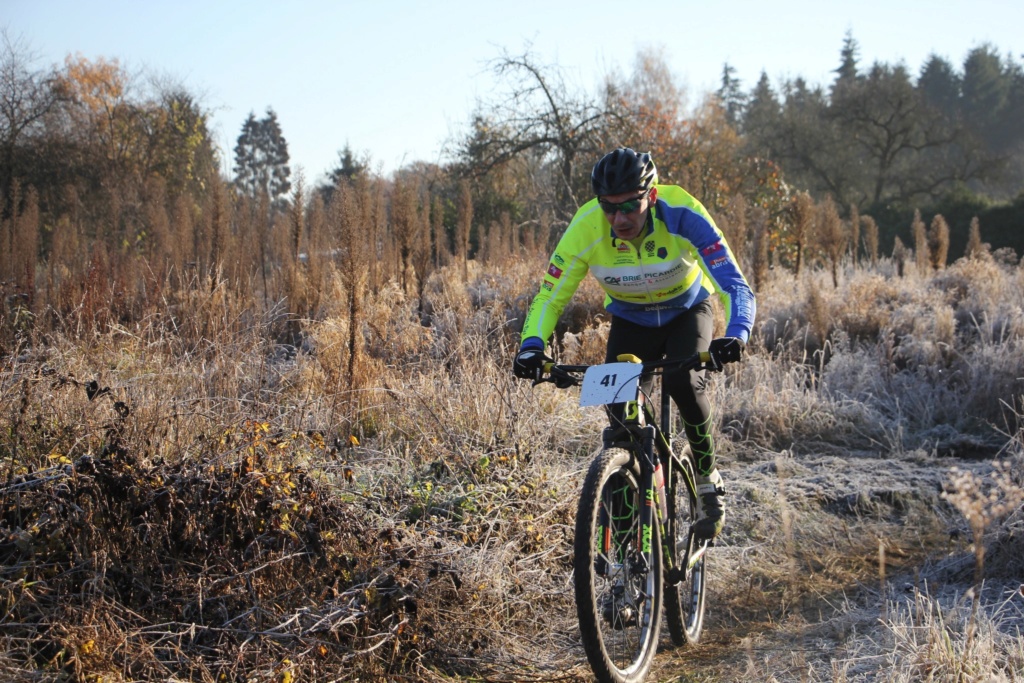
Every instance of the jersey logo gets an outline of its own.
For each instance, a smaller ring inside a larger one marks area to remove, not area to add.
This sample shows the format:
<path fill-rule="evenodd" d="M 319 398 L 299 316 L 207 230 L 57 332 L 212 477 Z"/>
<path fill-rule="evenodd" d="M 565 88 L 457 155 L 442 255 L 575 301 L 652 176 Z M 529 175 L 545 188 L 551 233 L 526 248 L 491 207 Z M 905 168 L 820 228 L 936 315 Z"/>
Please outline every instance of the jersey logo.
<path fill-rule="evenodd" d="M 564 271 L 552 263 L 548 270 L 548 274 L 555 279 L 559 279 Z"/>
<path fill-rule="evenodd" d="M 700 251 L 703 256 L 709 256 L 722 249 L 722 244 L 720 240 L 707 247 L 706 247 Z"/>
<path fill-rule="evenodd" d="M 662 247 L 658 249 L 657 254 L 660 259 L 664 259 L 667 258 L 668 252 L 666 247 Z"/>
<path fill-rule="evenodd" d="M 655 249 L 655 244 L 653 241 L 649 241 L 644 244 L 645 251 L 649 256 L 653 254 Z"/>

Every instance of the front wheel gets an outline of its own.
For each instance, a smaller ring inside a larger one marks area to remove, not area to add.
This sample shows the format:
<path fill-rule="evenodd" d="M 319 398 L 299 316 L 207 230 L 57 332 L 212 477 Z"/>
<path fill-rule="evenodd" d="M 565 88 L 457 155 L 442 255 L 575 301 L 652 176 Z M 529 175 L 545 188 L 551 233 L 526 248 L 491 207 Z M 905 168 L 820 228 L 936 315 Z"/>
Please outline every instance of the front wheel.
<path fill-rule="evenodd" d="M 669 537 L 675 542 L 674 563 L 676 568 L 670 575 L 681 579 L 678 583 L 666 585 L 665 592 L 667 622 L 674 645 L 697 644 L 701 635 L 705 610 L 706 578 L 706 553 L 708 542 L 694 537 L 690 530 L 697 516 L 697 501 L 695 489 L 695 474 L 691 458 L 685 454 L 671 469 L 673 495 L 669 496 Z"/>
<path fill-rule="evenodd" d="M 643 529 L 641 523 L 643 500 L 638 469 L 630 453 L 622 449 L 612 448 L 602 451 L 590 466 L 579 501 L 574 540 L 574 577 L 575 597 L 582 641 L 590 665 L 598 681 L 619 683 L 638 682 L 644 680 L 656 654 L 662 610 L 662 568 L 659 531 L 653 514 L 651 528 Z"/>

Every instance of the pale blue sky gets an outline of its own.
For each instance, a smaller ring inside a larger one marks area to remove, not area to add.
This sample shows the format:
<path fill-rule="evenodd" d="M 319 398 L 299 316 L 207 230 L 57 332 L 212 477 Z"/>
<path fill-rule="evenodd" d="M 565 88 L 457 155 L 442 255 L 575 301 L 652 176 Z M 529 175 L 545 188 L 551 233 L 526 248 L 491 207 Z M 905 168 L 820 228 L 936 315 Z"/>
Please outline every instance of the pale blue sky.
<path fill-rule="evenodd" d="M 276 109 L 295 167 L 301 166 L 312 183 L 335 165 L 338 151 L 348 143 L 358 153 L 369 152 L 375 166 L 388 173 L 413 160 L 439 161 L 445 141 L 464 129 L 476 102 L 496 87 L 486 64 L 506 49 L 515 55 L 529 46 L 539 62 L 559 65 L 572 84 L 594 94 L 608 72 L 629 73 L 640 49 L 659 49 L 677 80 L 689 90 L 691 105 L 705 92 L 716 89 L 725 61 L 736 67 L 744 89 L 750 89 L 764 69 L 774 82 L 800 75 L 815 85 L 829 83 L 848 29 L 860 45 L 861 64 L 904 61 L 915 75 L 931 51 L 947 58 L 959 69 L 968 50 L 986 42 L 1019 61 L 1024 50 L 1024 0 L 882 0 L 670 1 L 652 3 L 566 0 L 393 2 L 221 0 L 0 0 L 0 24 L 13 39 L 22 38 L 37 56 L 37 67 L 60 63 L 68 53 L 117 59 L 129 69 L 165 73 L 186 84 L 214 114 L 211 126 L 229 167 L 235 140 L 250 110 L 261 116 L 268 105 Z"/>

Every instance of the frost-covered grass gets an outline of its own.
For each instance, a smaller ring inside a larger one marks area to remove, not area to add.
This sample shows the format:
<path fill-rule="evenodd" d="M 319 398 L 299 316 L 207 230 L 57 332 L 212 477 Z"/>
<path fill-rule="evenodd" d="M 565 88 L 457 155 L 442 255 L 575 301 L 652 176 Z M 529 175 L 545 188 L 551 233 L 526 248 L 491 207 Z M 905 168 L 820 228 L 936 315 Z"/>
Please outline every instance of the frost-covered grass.
<path fill-rule="evenodd" d="M 12 678 L 32 680 L 282 680 L 285 672 L 300 680 L 587 680 L 589 674 L 578 642 L 571 588 L 571 537 L 576 493 L 603 426 L 602 412 L 578 407 L 574 392 L 518 381 L 508 372 L 521 318 L 537 284 L 534 257 L 479 270 L 441 269 L 428 282 L 425 307 L 392 283 L 367 293 L 353 322 L 342 278 L 332 279 L 322 317 L 301 322 L 299 343 L 281 344 L 277 314 L 255 315 L 214 285 L 177 298 L 176 326 L 158 315 L 78 335 L 42 329 L 0 363 L 0 552 L 0 592 L 8 614 L 0 641 L 0 669 Z M 711 557 L 711 599 L 705 645 L 659 655 L 658 680 L 1021 680 L 1021 601 L 1012 578 L 1024 576 L 1019 502 L 1024 396 L 1024 269 L 980 258 L 900 279 L 886 260 L 873 269 L 847 267 L 835 289 L 829 274 L 810 271 L 798 281 L 777 269 L 759 299 L 759 320 L 746 360 L 712 382 L 722 468 L 729 492 L 727 529 Z M 587 284 L 567 312 L 557 353 L 565 361 L 599 361 L 607 332 L 598 289 Z M 981 528 L 971 510 L 989 511 Z M 999 461 L 1014 463 L 999 481 Z"/>

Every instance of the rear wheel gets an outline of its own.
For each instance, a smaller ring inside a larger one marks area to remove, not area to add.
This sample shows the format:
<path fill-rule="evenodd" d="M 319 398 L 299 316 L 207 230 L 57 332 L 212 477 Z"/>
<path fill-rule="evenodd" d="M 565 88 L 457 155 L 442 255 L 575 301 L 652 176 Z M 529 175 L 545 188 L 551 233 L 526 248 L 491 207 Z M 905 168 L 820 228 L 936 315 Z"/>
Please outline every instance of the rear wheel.
<path fill-rule="evenodd" d="M 699 541 L 689 531 L 696 518 L 697 504 L 694 482 L 695 472 L 688 451 L 672 469 L 674 496 L 669 497 L 670 538 L 675 541 L 674 565 L 679 568 L 673 572 L 673 578 L 682 578 L 679 582 L 665 586 L 666 617 L 673 643 L 677 645 L 696 644 L 701 635 L 705 610 L 707 541 Z M 698 554 L 700 558 L 695 561 L 690 559 Z"/>
<path fill-rule="evenodd" d="M 653 529 L 641 530 L 640 516 L 643 504 L 639 473 L 629 452 L 623 449 L 611 448 L 601 452 L 589 468 L 579 502 L 574 543 L 574 576 L 575 596 L 582 641 L 591 668 L 599 681 L 620 683 L 641 682 L 649 670 L 657 650 L 662 608 L 662 569 L 659 532 L 656 519 L 652 519 Z"/>

